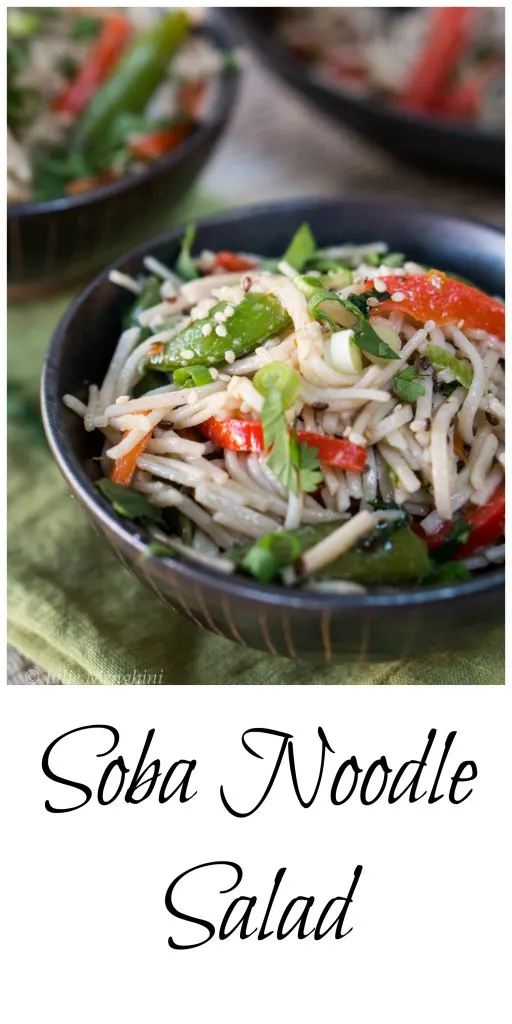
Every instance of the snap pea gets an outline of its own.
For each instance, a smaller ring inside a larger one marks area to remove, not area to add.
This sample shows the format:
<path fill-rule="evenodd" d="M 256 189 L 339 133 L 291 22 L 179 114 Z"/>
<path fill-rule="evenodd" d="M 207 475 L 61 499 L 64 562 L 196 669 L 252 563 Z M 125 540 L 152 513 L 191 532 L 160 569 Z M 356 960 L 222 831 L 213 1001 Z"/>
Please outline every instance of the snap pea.
<path fill-rule="evenodd" d="M 325 579 L 343 579 L 364 584 L 385 585 L 420 582 L 428 578 L 432 568 L 426 544 L 408 528 L 401 525 L 397 528 L 384 526 L 376 530 L 366 547 L 360 544 L 346 552 L 322 570 L 320 576 Z M 270 535 L 251 545 L 236 545 L 229 555 L 237 566 L 265 581 L 275 579 L 283 566 L 297 561 L 300 555 L 332 533 L 339 524 L 333 522 L 304 526 L 291 533 L 284 531 Z M 278 553 L 272 547 L 273 542 L 280 545 Z M 289 550 L 290 558 L 286 561 L 286 554 Z"/>
<path fill-rule="evenodd" d="M 399 528 L 390 533 L 382 543 L 377 537 L 369 539 L 373 545 L 366 548 L 360 546 L 350 549 L 322 570 L 322 577 L 343 579 L 364 584 L 394 584 L 418 582 L 428 575 L 431 569 L 427 546 L 410 528 Z"/>
<path fill-rule="evenodd" d="M 77 143 L 99 146 L 107 144 L 110 130 L 117 116 L 121 113 L 137 114 L 142 112 L 162 79 L 171 56 L 184 40 L 189 31 L 189 20 L 185 11 L 177 10 L 160 19 L 156 25 L 138 38 L 104 85 L 100 88 L 76 125 L 74 138 Z"/>
<path fill-rule="evenodd" d="M 226 353 L 230 351 L 238 358 L 248 354 L 269 339 L 281 333 L 292 322 L 289 316 L 275 297 L 249 292 L 235 308 L 233 313 L 220 324 L 215 315 L 226 310 L 228 303 L 221 301 L 213 307 L 207 318 L 195 321 L 168 342 L 163 352 L 148 357 L 146 364 L 149 368 L 169 372 L 181 367 L 197 363 L 206 366 L 212 366 L 225 361 Z"/>

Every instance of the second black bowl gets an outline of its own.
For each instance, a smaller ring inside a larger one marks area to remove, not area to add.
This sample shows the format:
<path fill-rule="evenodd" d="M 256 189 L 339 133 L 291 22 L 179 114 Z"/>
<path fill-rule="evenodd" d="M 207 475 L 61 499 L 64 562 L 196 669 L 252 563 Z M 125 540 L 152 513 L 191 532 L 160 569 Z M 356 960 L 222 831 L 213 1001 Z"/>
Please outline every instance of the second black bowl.
<path fill-rule="evenodd" d="M 225 8 L 226 17 L 234 16 L 247 40 L 270 69 L 332 118 L 351 127 L 396 157 L 417 164 L 423 169 L 454 173 L 460 176 L 502 183 L 505 173 L 505 140 L 504 131 L 459 122 L 412 115 L 385 103 L 353 96 L 341 89 L 316 80 L 307 69 L 280 40 L 274 30 L 278 16 L 279 8 Z"/>
<path fill-rule="evenodd" d="M 77 299 L 57 329 L 48 352 L 42 380 L 43 417 L 50 446 L 66 482 L 97 529 L 107 539 L 123 563 L 170 606 L 188 616 L 195 623 L 242 644 L 293 657 L 305 657 L 315 661 L 336 659 L 391 660 L 471 645 L 474 640 L 502 621 L 504 605 L 504 572 L 499 569 L 454 585 L 381 594 L 341 595 L 289 590 L 235 575 L 227 577 L 191 563 L 148 556 L 145 531 L 116 514 L 94 486 L 103 438 L 84 431 L 82 420 L 62 404 L 65 392 L 85 398 L 87 382 L 102 382 L 120 332 L 123 312 L 130 303 L 130 295 L 109 282 L 107 269 Z M 406 252 L 411 259 L 470 278 L 491 294 L 504 294 L 504 247 L 502 234 L 492 227 L 439 214 L 415 205 L 380 199 L 322 199 L 298 201 L 236 210 L 199 224 L 197 248 L 243 250 L 275 257 L 283 253 L 296 228 L 306 219 L 320 245 L 385 240 L 393 249 Z M 143 256 L 151 253 L 172 267 L 179 251 L 180 231 L 175 231 L 148 242 L 116 263 L 115 267 L 135 275 L 143 270 Z"/>
<path fill-rule="evenodd" d="M 212 109 L 196 131 L 171 152 L 140 173 L 79 195 L 42 202 L 29 202 L 8 207 L 8 297 L 14 301 L 58 290 L 89 275 L 149 233 L 161 230 L 163 220 L 190 188 L 209 159 L 229 120 L 237 92 L 238 72 L 230 68 L 221 73 L 217 95 Z M 226 27 L 215 22 L 201 27 L 201 33 L 220 51 L 227 52 L 233 49 L 232 38 Z"/>

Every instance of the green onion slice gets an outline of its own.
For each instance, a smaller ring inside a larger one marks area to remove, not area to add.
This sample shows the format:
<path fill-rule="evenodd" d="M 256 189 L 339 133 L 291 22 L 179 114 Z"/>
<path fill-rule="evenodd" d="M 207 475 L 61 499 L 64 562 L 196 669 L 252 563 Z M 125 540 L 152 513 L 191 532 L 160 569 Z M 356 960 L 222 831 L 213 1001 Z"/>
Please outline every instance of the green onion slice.
<path fill-rule="evenodd" d="M 426 353 L 433 367 L 438 370 L 447 369 L 460 384 L 467 389 L 470 387 L 473 377 L 473 371 L 471 365 L 468 361 L 462 361 L 453 356 L 445 349 L 439 346 L 429 344 L 426 347 Z"/>
<path fill-rule="evenodd" d="M 173 382 L 180 388 L 188 388 L 199 387 L 211 383 L 213 379 L 208 368 L 202 365 L 197 364 L 175 369 L 173 376 Z"/>
<path fill-rule="evenodd" d="M 260 394 L 267 395 L 269 391 L 274 390 L 280 393 L 284 408 L 290 408 L 297 397 L 300 386 L 300 376 L 288 363 L 276 361 L 259 369 L 253 379 L 254 386 Z"/>

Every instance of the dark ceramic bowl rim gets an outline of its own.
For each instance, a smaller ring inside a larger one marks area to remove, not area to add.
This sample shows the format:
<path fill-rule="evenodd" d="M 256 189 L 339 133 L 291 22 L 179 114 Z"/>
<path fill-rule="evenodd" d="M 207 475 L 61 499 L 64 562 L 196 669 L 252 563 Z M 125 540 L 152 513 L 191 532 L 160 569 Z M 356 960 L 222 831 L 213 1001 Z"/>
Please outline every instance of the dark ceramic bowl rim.
<path fill-rule="evenodd" d="M 484 125 L 472 125 L 456 119 L 452 120 L 429 116 L 421 117 L 392 105 L 357 96 L 341 88 L 336 87 L 308 73 L 307 69 L 272 32 L 266 41 L 266 48 L 278 72 L 280 63 L 289 79 L 295 83 L 296 87 L 300 89 L 300 78 L 306 78 L 309 86 L 328 95 L 332 100 L 339 99 L 351 103 L 362 111 L 374 116 L 378 115 L 382 120 L 401 124 L 405 127 L 412 125 L 424 127 L 428 130 L 454 133 L 459 139 L 478 141 L 484 143 L 505 141 L 505 131 L 496 131 Z M 242 8 L 235 10 L 235 16 L 248 34 L 262 36 L 259 26 L 249 25 Z"/>
<path fill-rule="evenodd" d="M 52 381 L 63 350 L 69 325 L 89 297 L 105 280 L 112 269 L 120 269 L 129 262 L 140 260 L 160 245 L 178 241 L 182 230 L 178 228 L 154 237 L 129 251 L 105 268 L 75 299 L 55 330 L 46 354 L 41 381 L 41 403 L 43 423 L 50 448 L 64 478 L 73 492 L 77 493 L 92 518 L 98 519 L 130 547 L 136 557 L 144 557 L 150 563 L 163 563 L 184 581 L 214 584 L 220 592 L 281 606 L 318 612 L 322 610 L 381 611 L 408 606 L 431 606 L 472 595 L 480 595 L 504 588 L 505 574 L 503 569 L 492 570 L 453 585 L 393 591 L 388 593 L 340 594 L 289 589 L 273 584 L 263 584 L 235 573 L 229 575 L 183 560 L 168 559 L 147 554 L 147 542 L 141 539 L 141 530 L 136 524 L 119 516 L 101 495 L 73 453 L 57 412 L 62 402 L 62 396 L 55 393 Z M 326 205 L 326 196 L 236 208 L 222 214 L 202 219 L 199 226 L 220 227 L 227 222 L 264 211 L 296 211 L 300 216 L 305 206 Z M 422 216 L 444 217 L 465 224 L 476 224 L 502 238 L 504 233 L 496 227 L 475 219 L 450 217 L 441 211 L 414 202 L 390 200 L 384 196 L 371 198 L 373 203 L 381 202 L 401 210 L 413 211 Z M 332 199 L 337 204 L 359 203 L 368 197 L 356 197 L 352 199 Z"/>
<path fill-rule="evenodd" d="M 219 90 L 208 118 L 199 124 L 198 128 L 174 150 L 154 162 L 146 169 L 133 175 L 126 175 L 116 181 L 75 196 L 60 196 L 51 200 L 31 200 L 26 202 L 7 205 L 8 220 L 83 208 L 110 196 L 122 194 L 137 186 L 147 183 L 155 178 L 172 170 L 202 145 L 207 137 L 225 123 L 235 100 L 239 82 L 240 71 L 238 67 L 219 73 Z M 199 34 L 210 38 L 222 51 L 233 49 L 234 41 L 226 26 L 215 21 L 200 26 Z"/>

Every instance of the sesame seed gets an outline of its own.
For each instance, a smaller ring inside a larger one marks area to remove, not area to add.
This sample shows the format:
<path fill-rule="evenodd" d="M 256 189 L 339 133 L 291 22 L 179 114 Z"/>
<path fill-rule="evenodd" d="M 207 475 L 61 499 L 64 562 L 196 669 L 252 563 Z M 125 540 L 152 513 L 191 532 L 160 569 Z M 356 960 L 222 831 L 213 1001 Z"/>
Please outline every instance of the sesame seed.
<path fill-rule="evenodd" d="M 217 380 L 219 376 L 219 372 L 216 367 L 210 367 L 210 373 L 212 380 Z"/>
<path fill-rule="evenodd" d="M 129 396 L 123 395 L 124 396 L 119 396 L 116 400 L 116 404 L 122 404 L 127 401 L 129 400 Z"/>
<path fill-rule="evenodd" d="M 192 390 L 190 393 L 187 400 L 189 405 L 193 405 L 197 403 L 198 399 L 198 395 L 196 391 Z"/>
<path fill-rule="evenodd" d="M 214 314 L 214 319 L 219 323 L 224 323 L 226 319 L 225 314 L 221 311 L 219 311 Z"/>
<path fill-rule="evenodd" d="M 387 290 L 384 282 L 378 278 L 377 277 L 374 281 L 374 287 L 376 291 L 380 293 L 384 293 Z"/>
<path fill-rule="evenodd" d="M 215 332 L 217 336 L 222 337 L 226 337 L 227 335 L 227 331 L 226 327 L 222 324 L 220 324 L 215 328 Z"/>
<path fill-rule="evenodd" d="M 225 307 L 224 311 L 224 315 L 227 319 L 228 318 L 233 316 L 235 311 L 234 307 L 230 304 L 229 304 Z"/>
<path fill-rule="evenodd" d="M 247 292 L 250 290 L 252 283 L 252 279 L 248 276 L 244 276 L 241 282 L 241 285 L 242 291 Z"/>
<path fill-rule="evenodd" d="M 235 353 L 231 350 L 227 350 L 225 353 L 225 361 L 230 364 L 234 363 L 236 356 L 235 358 Z"/>
<path fill-rule="evenodd" d="M 192 350 L 190 349 L 185 349 L 181 351 L 180 355 L 183 360 L 189 360 L 193 358 L 194 354 Z"/>
<path fill-rule="evenodd" d="M 458 329 L 462 329 L 464 326 L 464 319 L 462 319 L 458 321 L 457 326 Z"/>
<path fill-rule="evenodd" d="M 367 306 L 370 307 L 375 307 L 379 305 L 379 301 L 377 298 L 371 297 L 367 300 Z"/>
<path fill-rule="evenodd" d="M 403 292 L 396 292 L 391 296 L 393 302 L 402 302 L 405 300 L 405 296 Z"/>
<path fill-rule="evenodd" d="M 212 325 L 209 323 L 202 325 L 201 332 L 204 337 L 205 337 L 209 336 L 212 332 Z"/>

